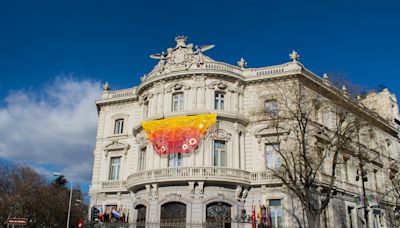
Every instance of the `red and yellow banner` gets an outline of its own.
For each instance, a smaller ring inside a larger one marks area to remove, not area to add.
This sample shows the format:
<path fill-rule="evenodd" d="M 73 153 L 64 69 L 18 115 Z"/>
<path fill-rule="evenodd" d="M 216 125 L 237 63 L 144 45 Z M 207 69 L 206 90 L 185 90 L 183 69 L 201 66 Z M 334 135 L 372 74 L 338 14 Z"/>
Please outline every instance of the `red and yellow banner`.
<path fill-rule="evenodd" d="M 210 127 L 215 125 L 216 121 L 216 114 L 200 114 L 202 115 L 188 116 L 182 116 L 144 122 L 141 124 L 146 133 L 147 137 L 151 142 L 155 151 L 161 155 L 165 154 L 184 153 L 188 153 L 192 152 L 198 148 L 200 141 Z"/>

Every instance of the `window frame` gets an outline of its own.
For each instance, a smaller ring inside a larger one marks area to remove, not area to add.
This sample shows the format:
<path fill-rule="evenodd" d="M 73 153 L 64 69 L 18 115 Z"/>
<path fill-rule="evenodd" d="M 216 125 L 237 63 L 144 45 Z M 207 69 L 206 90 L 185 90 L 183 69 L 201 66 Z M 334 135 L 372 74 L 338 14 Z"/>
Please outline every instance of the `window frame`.
<path fill-rule="evenodd" d="M 213 154 L 212 159 L 213 159 L 212 163 L 214 167 L 227 167 L 227 141 L 223 140 L 214 139 L 213 142 Z M 219 145 L 217 149 L 216 151 L 216 147 L 217 143 Z M 224 145 L 224 148 L 221 148 L 221 145 Z M 217 160 L 215 159 L 216 157 L 217 159 Z M 223 161 L 225 162 L 222 162 Z"/>
<path fill-rule="evenodd" d="M 269 199 L 268 201 L 268 205 L 271 218 L 271 228 L 282 228 L 283 226 L 283 214 L 282 199 Z M 271 201 L 279 201 L 279 205 L 275 205 L 271 206 Z M 275 215 L 273 219 L 272 215 L 272 211 L 275 211 Z M 280 214 L 282 216 L 279 216 L 279 212 Z M 275 221 L 275 224 L 272 223 Z M 279 217 L 281 218 L 279 221 Z"/>
<path fill-rule="evenodd" d="M 214 109 L 217 110 L 224 110 L 225 108 L 225 98 L 226 92 L 220 91 L 215 91 L 214 94 Z"/>
<path fill-rule="evenodd" d="M 139 161 L 138 167 L 138 171 L 144 171 L 146 168 L 146 159 L 147 151 L 147 147 L 142 147 L 144 148 L 140 148 L 139 153 L 139 157 L 138 161 Z"/>
<path fill-rule="evenodd" d="M 265 143 L 264 147 L 265 161 L 265 167 L 267 170 L 272 169 L 274 169 L 275 170 L 280 168 L 282 164 L 282 159 L 280 153 L 279 153 L 281 149 L 279 143 Z M 269 161 L 269 156 L 270 154 L 273 159 L 272 163 L 272 167 L 269 166 L 270 160 Z M 272 147 L 271 151 L 268 150 L 269 145 L 270 146 Z M 273 147 L 277 145 L 277 149 Z"/>
<path fill-rule="evenodd" d="M 171 111 L 173 112 L 177 112 L 184 111 L 184 92 L 180 91 L 181 92 L 176 92 L 172 94 L 172 104 Z M 177 104 L 175 107 L 175 103 Z M 175 99 L 176 98 L 178 99 Z"/>
<path fill-rule="evenodd" d="M 115 135 L 119 135 L 124 134 L 125 120 L 124 118 L 118 118 L 114 120 L 114 127 L 113 134 Z"/>
<path fill-rule="evenodd" d="M 120 176 L 121 170 L 122 156 L 113 156 L 115 157 L 110 157 L 109 175 L 109 180 L 115 181 L 120 180 Z M 117 159 L 119 159 L 119 163 L 117 164 L 112 162 Z M 115 169 L 115 167 L 117 167 L 116 172 Z M 114 174 L 114 170 L 115 172 Z M 116 173 L 116 177 L 115 175 Z"/>
<path fill-rule="evenodd" d="M 182 153 L 175 153 L 173 154 L 168 154 L 168 167 L 171 168 L 178 168 L 182 166 L 183 161 L 183 157 Z M 171 162 L 172 160 L 172 164 Z"/>

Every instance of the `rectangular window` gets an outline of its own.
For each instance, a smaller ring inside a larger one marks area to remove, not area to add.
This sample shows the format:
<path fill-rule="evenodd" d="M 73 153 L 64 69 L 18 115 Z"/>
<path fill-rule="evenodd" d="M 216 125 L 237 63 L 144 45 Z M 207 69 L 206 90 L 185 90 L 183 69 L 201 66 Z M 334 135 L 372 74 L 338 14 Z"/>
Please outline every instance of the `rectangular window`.
<path fill-rule="evenodd" d="M 110 165 L 109 180 L 119 180 L 120 167 L 121 157 L 111 157 Z"/>
<path fill-rule="evenodd" d="M 224 110 L 224 95 L 226 95 L 222 92 L 215 92 L 215 100 L 214 98 L 215 107 L 213 107 L 217 110 Z"/>
<path fill-rule="evenodd" d="M 114 134 L 122 134 L 123 132 L 124 124 L 124 120 L 122 119 L 117 119 L 116 121 L 115 119 L 114 130 Z"/>
<path fill-rule="evenodd" d="M 271 117 L 276 117 L 278 114 L 278 105 L 277 100 L 266 100 L 264 104 L 265 104 L 265 113 Z"/>
<path fill-rule="evenodd" d="M 273 200 L 269 200 L 269 207 L 271 222 L 271 228 L 282 228 L 282 211 L 281 200 L 279 199 L 275 199 Z"/>
<path fill-rule="evenodd" d="M 184 94 L 182 93 L 175 93 L 174 95 L 173 93 L 172 100 L 172 111 L 183 111 L 184 109 Z"/>
<path fill-rule="evenodd" d="M 177 153 L 173 154 L 169 154 L 168 157 L 168 167 L 174 168 L 176 167 L 180 167 L 182 164 L 182 154 L 180 153 Z"/>
<path fill-rule="evenodd" d="M 281 165 L 281 157 L 279 153 L 280 149 L 280 145 L 276 143 L 272 144 L 266 144 L 265 147 L 266 169 L 276 169 L 280 167 Z"/>
<path fill-rule="evenodd" d="M 140 148 L 139 157 L 139 163 L 138 170 L 141 171 L 145 170 L 146 154 L 146 147 L 145 147 L 141 149 Z"/>
<path fill-rule="evenodd" d="M 216 140 L 214 142 L 214 146 L 213 165 L 215 166 L 226 167 L 227 162 L 226 159 L 226 141 Z"/>

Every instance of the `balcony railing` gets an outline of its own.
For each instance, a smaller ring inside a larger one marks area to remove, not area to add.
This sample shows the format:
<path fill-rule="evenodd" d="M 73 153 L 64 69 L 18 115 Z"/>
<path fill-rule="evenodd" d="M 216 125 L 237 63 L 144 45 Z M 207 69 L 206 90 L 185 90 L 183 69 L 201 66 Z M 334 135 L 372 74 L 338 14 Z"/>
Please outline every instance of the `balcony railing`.
<path fill-rule="evenodd" d="M 106 181 L 100 182 L 101 191 L 125 191 L 126 189 L 126 181 L 122 180 L 109 180 L 111 181 Z"/>
<path fill-rule="evenodd" d="M 268 183 L 269 184 L 276 184 L 281 183 L 280 179 L 278 177 L 274 176 L 273 172 L 269 171 L 263 171 L 261 172 L 253 172 L 249 175 L 251 175 L 251 179 L 250 180 L 252 185 L 260 185 Z"/>
<path fill-rule="evenodd" d="M 127 184 L 127 188 L 134 188 L 142 186 L 146 184 L 164 182 L 175 182 L 198 181 L 210 181 L 230 183 L 243 184 L 247 185 L 250 184 L 250 172 L 242 170 L 220 167 L 182 167 L 178 168 L 169 168 L 153 170 L 145 171 L 133 174 L 128 177 Z"/>

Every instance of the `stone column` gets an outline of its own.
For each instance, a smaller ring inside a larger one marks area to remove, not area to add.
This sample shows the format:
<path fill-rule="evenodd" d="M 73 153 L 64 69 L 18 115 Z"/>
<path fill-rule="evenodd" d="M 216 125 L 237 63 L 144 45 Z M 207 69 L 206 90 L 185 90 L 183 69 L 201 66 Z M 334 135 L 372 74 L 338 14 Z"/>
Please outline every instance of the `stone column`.
<path fill-rule="evenodd" d="M 236 128 L 235 134 L 232 141 L 233 147 L 233 153 L 232 160 L 233 160 L 232 164 L 232 168 L 238 169 L 239 167 L 239 158 L 240 160 L 239 153 L 239 144 L 240 146 L 239 139 L 239 132 Z M 236 122 L 235 124 L 237 124 Z"/>

